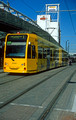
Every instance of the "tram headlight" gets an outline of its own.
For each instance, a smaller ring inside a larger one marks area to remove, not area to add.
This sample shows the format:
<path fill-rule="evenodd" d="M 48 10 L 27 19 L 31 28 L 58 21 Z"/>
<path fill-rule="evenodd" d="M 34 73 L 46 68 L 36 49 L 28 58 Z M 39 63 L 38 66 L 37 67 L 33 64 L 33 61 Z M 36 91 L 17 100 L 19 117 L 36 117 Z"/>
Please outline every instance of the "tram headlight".
<path fill-rule="evenodd" d="M 31 45 L 31 42 L 27 43 L 30 45 Z"/>

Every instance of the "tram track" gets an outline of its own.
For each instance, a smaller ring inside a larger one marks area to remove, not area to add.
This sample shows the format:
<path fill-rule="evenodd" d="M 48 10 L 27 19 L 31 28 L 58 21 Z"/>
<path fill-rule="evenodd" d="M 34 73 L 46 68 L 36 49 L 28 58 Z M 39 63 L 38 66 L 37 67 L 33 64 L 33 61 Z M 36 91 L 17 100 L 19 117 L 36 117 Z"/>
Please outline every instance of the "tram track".
<path fill-rule="evenodd" d="M 6 80 L 6 77 L 4 82 L 0 82 L 0 85 L 3 85 L 3 84 L 9 83 L 20 79 L 26 77 L 26 76 L 22 76 L 11 80 Z M 3 78 L 7 76 L 4 76 Z M 8 75 L 7 75 L 8 76 Z"/>
<path fill-rule="evenodd" d="M 18 115 L 17 116 L 17 120 L 20 116 L 21 113 L 21 115 L 23 115 L 23 111 L 25 111 L 25 113 L 23 117 L 24 118 L 26 118 L 26 115 L 29 116 L 30 119 L 26 119 L 29 120 L 47 120 L 47 115 L 48 117 L 49 112 L 51 112 L 53 108 L 54 107 L 56 102 L 59 97 L 65 90 L 68 84 L 69 83 L 76 72 L 76 68 L 74 66 L 72 70 L 72 67 L 66 67 L 68 68 L 64 68 L 64 69 L 53 72 L 53 74 L 52 75 L 44 73 L 47 75 L 50 75 L 47 77 L 46 75 L 46 79 L 45 77 L 39 81 L 38 82 L 36 78 L 36 80 L 32 85 L 31 83 L 34 82 L 32 81 L 31 80 L 30 87 L 29 85 L 26 89 L 22 89 L 22 91 L 19 91 L 10 98 L 3 102 L 2 100 L 0 103 L 0 108 L 2 112 L 2 115 L 0 115 L 1 119 L 7 112 L 7 114 L 6 118 L 8 119 L 8 114 L 14 115 L 17 111 L 17 113 L 20 111 L 20 114 L 16 114 Z M 27 114 L 27 109 L 32 110 L 36 110 L 35 112 L 29 111 L 28 112 L 28 113 L 31 112 L 31 117 L 30 114 Z M 10 111 L 12 107 L 12 112 L 10 112 Z M 11 119 L 11 118 L 9 115 L 9 119 Z M 35 100 L 39 100 L 38 102 Z M 15 110 L 13 113 L 13 109 Z M 7 108 L 8 108 L 10 109 L 7 110 Z M 31 77 L 30 77 L 31 79 L 33 78 Z M 39 77 L 41 76 L 36 76 Z M 47 93 L 48 91 L 48 95 Z M 6 112 L 5 111 L 6 108 Z M 6 120 L 5 118 L 4 120 Z M 38 103 L 35 103 L 36 102 Z M 13 120 L 14 118 L 12 119 Z"/>
<path fill-rule="evenodd" d="M 26 77 L 26 76 L 31 75 L 29 74 L 27 75 L 27 74 L 23 75 L 20 77 L 17 74 L 18 78 L 12 79 L 12 80 L 10 79 L 10 80 L 7 80 L 7 78 L 4 77 L 11 77 L 11 76 L 14 77 L 11 75 L 9 73 L 1 77 L 0 77 L 0 79 L 2 79 L 2 82 L 0 81 L 0 85 L 3 85 L 3 84 L 10 83 L 10 82 L 16 81 L 16 80 L 19 80 L 19 79 Z M 64 68 L 63 70 L 66 69 Z M 49 77 L 50 77 L 50 76 Z M 5 78 L 5 79 L 4 78 Z M 9 79 L 9 78 L 8 78 Z M 3 80 L 4 79 L 4 80 Z"/>
<path fill-rule="evenodd" d="M 7 100 L 5 102 L 2 102 L 2 104 L 0 104 L 0 109 L 4 107 L 16 99 L 22 96 L 23 94 L 25 94 L 33 89 L 39 85 L 48 80 L 49 78 L 52 78 L 52 77 L 65 70 L 65 69 L 67 69 L 67 68 L 63 68 L 62 70 L 57 71 L 57 72 L 52 74 L 52 75 L 49 75 L 48 77 L 44 78 L 41 81 L 38 82 L 38 80 L 36 84 L 34 84 L 33 85 L 21 91 L 21 92 L 18 93 Z M 11 82 L 14 82 L 15 80 L 12 81 Z M 6 83 L 9 83 L 10 81 L 9 82 L 6 82 Z M 17 79 L 18 81 L 19 79 Z M 5 83 L 4 84 L 5 84 Z"/>
<path fill-rule="evenodd" d="M 75 69 L 74 72 L 66 78 L 65 77 L 65 81 L 63 83 L 62 87 L 60 87 L 58 93 L 57 91 L 56 95 L 54 95 L 53 99 L 51 101 L 47 106 L 43 112 L 38 119 L 39 120 L 45 120 L 45 119 L 49 113 L 50 112 L 51 112 L 58 98 L 62 93 L 68 85 L 68 84 L 71 80 L 74 75 L 75 75 L 76 71 Z M 54 94 L 56 91 L 53 93 Z"/>

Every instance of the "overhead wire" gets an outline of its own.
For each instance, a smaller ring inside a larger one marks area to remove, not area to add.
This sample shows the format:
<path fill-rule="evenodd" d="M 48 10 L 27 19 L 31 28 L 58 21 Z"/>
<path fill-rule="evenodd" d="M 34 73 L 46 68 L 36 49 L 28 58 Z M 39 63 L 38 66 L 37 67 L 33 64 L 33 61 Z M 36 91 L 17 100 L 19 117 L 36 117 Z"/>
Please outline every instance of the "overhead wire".
<path fill-rule="evenodd" d="M 23 2 L 25 6 L 29 7 L 29 8 L 35 12 L 37 14 L 35 10 L 36 9 L 34 9 L 23 0 L 20 1 Z"/>
<path fill-rule="evenodd" d="M 73 22 L 70 12 L 68 5 L 66 0 L 64 0 L 67 8 L 68 10 L 68 11 L 70 18 L 73 29 L 74 33 L 76 34 L 75 28 Z"/>
<path fill-rule="evenodd" d="M 34 9 L 28 4 L 23 0 L 21 0 L 22 4 L 23 2 L 25 6 L 26 6 L 32 10 L 36 13 L 35 9 Z M 9 3 L 9 0 L 5 0 L 8 1 Z M 11 1 L 12 3 L 12 0 Z"/>

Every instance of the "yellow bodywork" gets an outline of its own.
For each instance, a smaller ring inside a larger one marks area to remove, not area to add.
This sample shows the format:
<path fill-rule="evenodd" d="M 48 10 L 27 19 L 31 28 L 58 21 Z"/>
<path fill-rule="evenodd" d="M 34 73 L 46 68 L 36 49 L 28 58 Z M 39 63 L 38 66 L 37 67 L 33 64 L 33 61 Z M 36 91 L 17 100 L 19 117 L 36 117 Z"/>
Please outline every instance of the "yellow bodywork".
<path fill-rule="evenodd" d="M 4 72 L 20 73 L 33 73 L 45 70 L 52 68 L 59 67 L 57 66 L 62 66 L 62 48 L 42 38 L 34 34 L 22 33 L 18 34 L 7 34 L 5 41 L 4 56 Z M 26 35 L 28 36 L 27 39 L 26 47 L 25 52 L 25 58 L 6 58 L 6 50 L 7 44 L 6 46 L 7 40 L 7 39 L 9 35 Z M 59 58 L 55 59 L 54 58 L 54 51 L 57 49 L 59 52 Z M 31 58 L 26 57 L 28 56 L 28 47 L 30 43 L 31 47 Z M 38 48 L 42 49 L 42 56 L 41 60 L 39 57 L 38 59 Z M 32 58 L 32 48 L 33 44 L 35 47 L 35 58 Z M 43 49 L 47 49 L 46 52 L 46 56 L 44 59 L 43 54 L 44 54 Z M 50 52 L 51 50 L 52 52 L 50 58 L 48 55 L 48 48 Z"/>

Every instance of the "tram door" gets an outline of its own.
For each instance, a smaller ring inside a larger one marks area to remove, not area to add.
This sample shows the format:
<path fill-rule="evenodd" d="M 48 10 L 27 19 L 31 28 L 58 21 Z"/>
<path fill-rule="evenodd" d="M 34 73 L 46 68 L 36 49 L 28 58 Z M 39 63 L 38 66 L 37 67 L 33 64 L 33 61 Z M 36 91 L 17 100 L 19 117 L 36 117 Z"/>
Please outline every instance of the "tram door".
<path fill-rule="evenodd" d="M 27 70 L 32 71 L 36 71 L 37 69 L 37 44 L 36 46 L 37 42 L 33 43 L 35 44 L 28 45 L 28 49 L 27 60 Z"/>
<path fill-rule="evenodd" d="M 47 60 L 47 69 L 50 69 L 50 48 L 48 48 L 47 51 L 47 58 L 46 56 Z"/>

